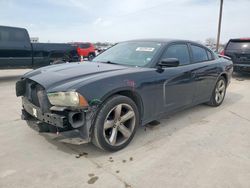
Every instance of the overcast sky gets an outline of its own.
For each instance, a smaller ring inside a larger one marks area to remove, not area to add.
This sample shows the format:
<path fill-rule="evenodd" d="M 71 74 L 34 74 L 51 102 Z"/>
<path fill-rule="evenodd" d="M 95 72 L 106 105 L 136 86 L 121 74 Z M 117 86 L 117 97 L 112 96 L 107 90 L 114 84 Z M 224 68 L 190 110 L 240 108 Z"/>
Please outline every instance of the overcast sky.
<path fill-rule="evenodd" d="M 27 28 L 31 37 L 39 37 L 40 42 L 59 42 L 82 41 L 106 41 L 115 42 L 129 39 L 140 38 L 175 38 L 188 39 L 198 41 L 203 41 L 207 38 L 211 37 L 216 38 L 219 8 L 219 0 L 121 0 L 27 0 L 0 0 L 0 25 L 16 26 Z M 250 37 L 250 0 L 224 0 L 224 4 L 222 28 L 221 38 L 222 42 L 226 42 L 229 38 L 242 37 Z"/>

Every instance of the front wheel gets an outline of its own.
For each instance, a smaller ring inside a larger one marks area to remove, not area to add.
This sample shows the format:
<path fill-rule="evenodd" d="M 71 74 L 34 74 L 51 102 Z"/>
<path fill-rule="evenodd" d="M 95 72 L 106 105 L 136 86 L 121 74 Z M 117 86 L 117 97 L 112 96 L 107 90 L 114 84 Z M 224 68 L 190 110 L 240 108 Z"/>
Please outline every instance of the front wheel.
<path fill-rule="evenodd" d="M 139 113 L 136 105 L 133 100 L 125 96 L 115 95 L 106 101 L 102 106 L 100 110 L 97 115 L 94 126 L 94 130 L 92 142 L 98 147 L 104 150 L 109 151 L 117 151 L 124 148 L 129 144 L 133 137 L 136 131 L 136 129 L 139 123 Z"/>
<path fill-rule="evenodd" d="M 223 101 L 226 93 L 226 82 L 225 78 L 221 76 L 218 80 L 213 91 L 212 97 L 211 98 L 209 102 L 208 101 L 208 105 L 216 107 L 222 104 Z"/>

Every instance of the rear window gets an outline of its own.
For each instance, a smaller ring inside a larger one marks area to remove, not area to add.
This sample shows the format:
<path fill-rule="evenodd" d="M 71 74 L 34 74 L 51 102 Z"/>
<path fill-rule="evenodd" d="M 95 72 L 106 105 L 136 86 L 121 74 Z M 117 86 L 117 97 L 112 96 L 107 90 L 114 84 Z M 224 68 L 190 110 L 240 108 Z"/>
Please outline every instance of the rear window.
<path fill-rule="evenodd" d="M 214 58 L 212 54 L 213 53 L 207 50 L 208 58 L 210 60 L 214 60 Z"/>
<path fill-rule="evenodd" d="M 6 30 L 0 30 L 0 41 L 4 42 L 5 41 L 9 41 L 10 34 L 11 33 Z"/>
<path fill-rule="evenodd" d="M 229 50 L 240 50 L 245 49 L 250 50 L 250 41 L 236 41 L 238 42 L 234 41 L 230 41 L 226 49 Z"/>
<path fill-rule="evenodd" d="M 27 40 L 27 38 L 26 31 L 22 29 L 6 28 L 0 28 L 0 41 L 5 42 L 23 42 Z"/>
<path fill-rule="evenodd" d="M 90 46 L 90 44 L 88 43 L 82 43 L 84 44 L 80 44 L 79 47 L 84 49 L 85 48 L 89 48 Z"/>
<path fill-rule="evenodd" d="M 207 50 L 201 47 L 195 45 L 191 45 L 191 47 L 193 55 L 193 59 L 194 63 L 206 61 L 208 60 L 208 57 Z"/>

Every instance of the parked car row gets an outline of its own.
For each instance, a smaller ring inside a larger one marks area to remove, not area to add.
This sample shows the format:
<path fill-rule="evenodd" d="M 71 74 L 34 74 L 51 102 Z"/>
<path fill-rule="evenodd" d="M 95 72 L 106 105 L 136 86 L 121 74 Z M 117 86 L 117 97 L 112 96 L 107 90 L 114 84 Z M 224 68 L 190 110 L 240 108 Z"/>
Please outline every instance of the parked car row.
<path fill-rule="evenodd" d="M 7 68 L 36 68 L 54 64 L 69 62 L 77 62 L 83 60 L 85 57 L 89 60 L 93 59 L 96 55 L 96 50 L 95 46 L 91 43 L 87 42 L 61 43 L 31 43 L 29 35 L 26 29 L 14 27 L 0 26 L 0 69 Z"/>
<path fill-rule="evenodd" d="M 56 43 L 31 43 L 27 29 L 0 26 L 0 68 L 18 68 L 23 67 L 34 68 L 43 67 L 25 74 L 16 84 L 16 95 L 22 97 L 22 119 L 26 120 L 29 126 L 41 132 L 54 133 L 63 137 L 63 141 L 85 143 L 92 142 L 101 149 L 109 151 L 117 151 L 127 146 L 133 138 L 138 126 L 146 124 L 170 114 L 198 104 L 204 103 L 215 107 L 222 104 L 231 78 L 234 66 L 236 71 L 249 71 L 250 63 L 250 39 L 231 39 L 226 46 L 223 54 L 229 57 L 220 57 L 210 49 L 200 44 L 191 41 L 162 39 L 155 39 L 135 40 L 118 43 L 96 56 L 96 50 L 93 44 L 80 42 L 60 44 Z M 83 63 L 62 63 L 79 61 L 83 58 L 90 60 Z M 53 66 L 42 67 L 53 64 Z"/>
<path fill-rule="evenodd" d="M 92 60 L 98 54 L 106 50 L 101 48 L 96 49 L 92 43 L 86 42 L 58 43 L 31 43 L 29 35 L 26 29 L 14 27 L 0 26 L 0 69 L 7 68 L 36 68 L 54 64 L 69 62 L 83 61 L 83 59 Z M 246 72 L 250 73 L 250 38 L 241 38 L 239 39 L 230 39 L 224 49 L 220 54 L 231 58 L 234 64 L 234 72 Z"/>

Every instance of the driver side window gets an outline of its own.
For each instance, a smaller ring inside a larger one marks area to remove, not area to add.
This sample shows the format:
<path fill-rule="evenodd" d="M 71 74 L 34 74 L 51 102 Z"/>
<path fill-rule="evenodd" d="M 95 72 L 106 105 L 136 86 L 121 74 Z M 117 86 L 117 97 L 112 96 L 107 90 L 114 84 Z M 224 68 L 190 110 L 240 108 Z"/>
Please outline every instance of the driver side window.
<path fill-rule="evenodd" d="M 175 44 L 171 45 L 167 48 L 162 57 L 162 59 L 169 58 L 177 58 L 179 61 L 180 65 L 185 65 L 190 64 L 190 57 L 188 47 L 186 44 Z"/>

